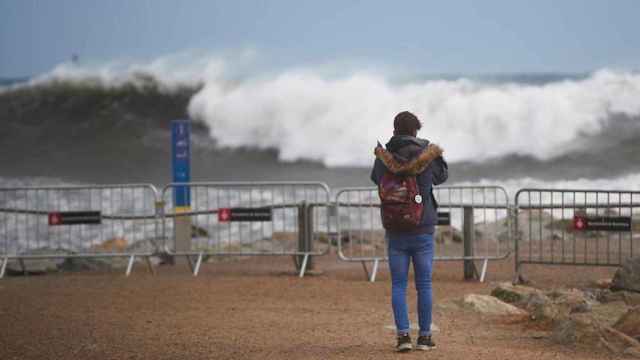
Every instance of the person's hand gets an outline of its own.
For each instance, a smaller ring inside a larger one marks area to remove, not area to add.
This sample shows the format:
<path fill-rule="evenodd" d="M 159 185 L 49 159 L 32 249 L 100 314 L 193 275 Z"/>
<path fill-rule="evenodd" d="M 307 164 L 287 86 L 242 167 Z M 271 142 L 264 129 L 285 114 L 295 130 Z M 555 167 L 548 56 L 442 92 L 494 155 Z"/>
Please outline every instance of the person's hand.
<path fill-rule="evenodd" d="M 378 141 L 377 140 L 377 145 L 374 149 L 374 155 L 376 155 L 377 156 L 380 151 L 384 151 L 385 150 L 381 143 Z"/>

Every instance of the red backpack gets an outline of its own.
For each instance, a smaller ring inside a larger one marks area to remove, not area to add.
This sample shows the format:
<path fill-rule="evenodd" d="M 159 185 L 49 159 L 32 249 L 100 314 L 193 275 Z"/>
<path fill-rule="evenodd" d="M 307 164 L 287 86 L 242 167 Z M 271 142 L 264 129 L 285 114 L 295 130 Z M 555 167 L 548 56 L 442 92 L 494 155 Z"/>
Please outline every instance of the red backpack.
<path fill-rule="evenodd" d="M 386 230 L 404 232 L 413 230 L 421 224 L 424 209 L 423 198 L 419 190 L 417 175 L 424 171 L 433 160 L 442 154 L 442 149 L 433 143 L 426 147 L 417 157 L 408 162 L 398 162 L 392 154 L 379 145 L 374 151 L 375 155 L 387 168 L 378 185 L 378 191 L 381 202 L 381 214 L 383 226 Z"/>
<path fill-rule="evenodd" d="M 383 226 L 387 230 L 404 232 L 413 230 L 421 224 L 424 208 L 422 198 L 420 194 L 416 176 L 402 176 L 386 171 L 379 183 L 379 195 L 381 202 L 381 214 Z"/>

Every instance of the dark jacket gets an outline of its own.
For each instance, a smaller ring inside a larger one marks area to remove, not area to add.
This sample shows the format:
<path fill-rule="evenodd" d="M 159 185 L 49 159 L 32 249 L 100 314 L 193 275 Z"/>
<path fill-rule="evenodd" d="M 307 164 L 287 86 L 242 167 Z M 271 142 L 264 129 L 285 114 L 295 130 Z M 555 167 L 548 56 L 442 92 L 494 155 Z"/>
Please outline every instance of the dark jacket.
<path fill-rule="evenodd" d="M 421 172 L 417 175 L 417 180 L 424 203 L 424 211 L 421 225 L 409 234 L 434 234 L 437 221 L 437 203 L 433 195 L 432 186 L 444 183 L 448 177 L 448 166 L 445 160 L 439 156 L 427 166 L 425 170 Z M 411 136 L 402 135 L 400 136 L 393 136 L 386 145 L 386 149 L 393 154 L 393 157 L 400 162 L 407 162 L 414 159 L 424 151 L 429 144 L 428 140 L 416 138 Z M 383 161 L 376 157 L 371 174 L 371 179 L 377 186 L 387 169 Z"/>

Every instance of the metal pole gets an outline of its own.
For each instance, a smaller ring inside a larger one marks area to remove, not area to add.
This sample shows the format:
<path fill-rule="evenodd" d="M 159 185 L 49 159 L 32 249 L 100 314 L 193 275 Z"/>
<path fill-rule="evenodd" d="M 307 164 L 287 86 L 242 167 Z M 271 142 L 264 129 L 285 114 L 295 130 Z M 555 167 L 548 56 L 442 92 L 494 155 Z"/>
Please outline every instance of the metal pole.
<path fill-rule="evenodd" d="M 182 252 L 187 252 L 191 251 L 191 245 L 192 229 L 191 216 L 185 215 L 181 216 L 176 216 L 174 219 L 174 231 L 175 251 L 179 253 Z M 180 212 L 189 211 L 189 208 L 176 208 L 176 212 Z M 174 264 L 185 264 L 180 262 L 179 257 L 174 260 Z"/>
<path fill-rule="evenodd" d="M 366 265 L 366 262 L 365 261 L 361 261 L 362 266 L 365 273 L 366 279 L 369 280 L 370 280 L 370 275 Z"/>
<path fill-rule="evenodd" d="M 18 261 L 22 270 L 24 276 L 27 276 L 28 274 L 24 261 L 24 259 L 20 258 Z"/>
<path fill-rule="evenodd" d="M 477 270 L 473 261 L 471 258 L 474 256 L 474 224 L 473 207 L 469 206 L 463 206 L 463 231 L 464 253 L 464 280 L 472 280 L 477 278 Z"/>
<path fill-rule="evenodd" d="M 311 205 L 305 204 L 305 215 L 306 219 L 305 224 L 306 224 L 305 229 L 305 251 L 310 253 L 313 252 L 313 230 L 314 226 L 313 215 L 314 209 Z M 307 270 L 314 270 L 314 265 L 313 256 L 309 256 L 307 264 Z"/>
<path fill-rule="evenodd" d="M 306 201 L 302 201 L 298 206 L 298 252 L 303 253 L 307 252 L 307 206 Z M 306 260 L 304 255 L 298 255 L 294 257 L 297 271 L 301 270 L 304 259 Z"/>
<path fill-rule="evenodd" d="M 193 263 L 193 259 L 192 261 L 191 256 L 190 254 L 186 254 L 185 256 L 186 262 L 189 266 L 190 269 L 192 273 L 195 273 L 195 265 Z"/>
<path fill-rule="evenodd" d="M 152 275 L 156 275 L 155 269 L 154 268 L 151 262 L 150 256 L 146 256 L 146 261 L 149 271 Z"/>
<path fill-rule="evenodd" d="M 313 251 L 313 207 L 304 200 L 298 207 L 298 253 L 305 253 L 302 255 L 294 256 L 296 266 L 296 270 L 300 271 L 303 269 L 307 269 L 311 270 L 314 268 L 313 257 L 309 253 Z"/>
<path fill-rule="evenodd" d="M 519 284 L 521 279 L 520 273 L 521 269 L 520 261 L 519 256 L 519 251 L 521 236 L 520 236 L 518 215 L 518 197 L 519 193 L 516 194 L 515 203 L 513 208 L 509 209 L 509 216 L 511 216 L 513 220 L 513 228 L 511 234 L 512 237 L 515 242 L 515 252 L 514 256 L 515 266 L 515 274 L 513 282 L 515 284 Z"/>

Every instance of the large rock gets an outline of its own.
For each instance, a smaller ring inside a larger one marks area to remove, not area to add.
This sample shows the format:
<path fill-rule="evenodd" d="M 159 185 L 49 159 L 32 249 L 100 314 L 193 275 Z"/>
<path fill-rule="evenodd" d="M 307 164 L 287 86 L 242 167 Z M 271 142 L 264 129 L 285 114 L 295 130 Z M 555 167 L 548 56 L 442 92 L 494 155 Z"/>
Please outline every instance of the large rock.
<path fill-rule="evenodd" d="M 635 306 L 640 306 L 640 293 L 637 293 L 625 291 L 619 291 L 613 292 L 607 289 L 606 290 L 602 290 L 597 293 L 597 301 L 604 303 L 618 302 L 619 301 L 624 302 L 626 305 L 634 307 Z"/>
<path fill-rule="evenodd" d="M 577 289 L 563 289 L 551 291 L 547 294 L 555 303 L 564 308 L 567 313 L 579 313 L 590 312 L 593 305 L 597 302 L 586 293 Z"/>
<path fill-rule="evenodd" d="M 603 304 L 599 304 L 594 306 L 590 314 L 595 318 L 602 324 L 613 327 L 617 320 L 621 318 L 625 314 L 626 314 L 629 308 L 623 301 L 612 302 Z"/>
<path fill-rule="evenodd" d="M 58 258 L 50 258 L 34 259 L 12 260 L 8 262 L 6 270 L 7 275 L 16 276 L 25 274 L 32 275 L 37 275 L 52 272 L 56 272 L 64 261 L 64 256 L 72 255 L 74 253 L 63 248 L 57 249 L 44 247 L 23 252 L 19 255 L 24 256 L 39 256 L 46 255 L 61 256 Z"/>
<path fill-rule="evenodd" d="M 145 240 L 140 240 L 133 243 L 127 246 L 125 250 L 128 253 L 149 253 L 156 254 L 163 253 L 167 252 L 165 248 L 165 243 L 162 239 L 155 240 L 157 239 L 143 239 Z"/>
<path fill-rule="evenodd" d="M 19 254 L 22 256 L 41 256 L 46 255 L 55 257 L 38 259 L 23 259 L 24 270 L 19 260 L 12 260 L 8 262 L 6 270 L 7 275 L 12 276 L 19 276 L 24 274 L 31 275 L 39 275 L 61 271 L 70 271 L 74 272 L 85 271 L 110 271 L 116 269 L 123 269 L 127 267 L 129 259 L 128 257 L 68 257 L 77 254 L 72 251 L 60 248 L 52 248 L 45 247 L 26 251 Z M 126 248 L 126 240 L 119 238 L 113 238 L 93 247 L 92 250 L 99 252 L 119 252 L 123 251 L 127 252 L 131 251 L 138 252 L 153 252 L 159 248 L 152 240 L 144 240 L 133 244 Z M 162 260 L 152 256 L 152 264 L 156 265 Z M 139 263 L 145 259 L 141 257 L 135 257 Z M 163 255 L 159 251 L 158 255 Z"/>
<path fill-rule="evenodd" d="M 562 309 L 547 296 L 541 293 L 536 293 L 529 296 L 526 308 L 529 313 L 532 320 L 545 322 L 554 322 L 569 315 L 567 313 L 563 312 Z"/>
<path fill-rule="evenodd" d="M 590 316 L 586 314 L 575 314 L 568 317 L 564 320 L 557 323 L 553 330 L 552 340 L 563 345 L 570 345 L 578 343 L 598 343 L 600 339 L 600 326 L 598 322 Z"/>
<path fill-rule="evenodd" d="M 608 289 L 611 287 L 612 281 L 611 279 L 597 279 L 599 280 L 594 280 L 589 283 L 590 287 L 598 289 Z"/>
<path fill-rule="evenodd" d="M 625 290 L 635 292 L 640 292 L 640 257 L 636 257 L 628 259 L 624 262 L 622 267 L 618 269 L 614 276 L 611 287 L 612 290 Z"/>
<path fill-rule="evenodd" d="M 519 305 L 526 305 L 529 297 L 533 294 L 538 294 L 542 292 L 537 289 L 531 287 L 518 285 L 514 285 L 508 282 L 504 282 L 499 284 L 491 293 L 491 295 L 507 303 Z"/>
<path fill-rule="evenodd" d="M 638 306 L 640 306 L 640 293 L 634 293 L 626 292 L 626 295 L 624 300 L 626 304 L 633 307 Z"/>
<path fill-rule="evenodd" d="M 120 253 L 125 251 L 128 245 L 128 241 L 124 238 L 120 237 L 115 237 L 106 240 L 99 244 L 91 246 L 91 250 L 94 252 L 111 253 Z"/>
<path fill-rule="evenodd" d="M 208 231 L 204 228 L 198 226 L 192 225 L 191 226 L 191 234 L 192 238 L 198 238 L 202 237 L 206 238 L 210 236 Z"/>
<path fill-rule="evenodd" d="M 110 257 L 84 257 L 80 258 L 66 258 L 59 266 L 59 270 L 71 272 L 94 271 L 109 271 L 118 268 L 123 268 L 126 266 L 124 258 Z"/>
<path fill-rule="evenodd" d="M 465 306 L 483 314 L 494 315 L 518 315 L 527 316 L 526 312 L 510 304 L 508 304 L 492 296 L 484 295 L 469 294 L 464 297 L 463 303 Z"/>
<path fill-rule="evenodd" d="M 640 306 L 635 308 L 631 309 L 625 314 L 614 324 L 613 328 L 621 332 L 638 340 L 640 340 Z"/>
<path fill-rule="evenodd" d="M 640 342 L 637 340 L 613 328 L 607 326 L 601 328 L 601 335 L 600 342 L 609 350 L 614 353 L 631 354 L 637 354 L 640 350 Z"/>
<path fill-rule="evenodd" d="M 567 318 L 570 314 L 579 313 L 587 313 L 592 311 L 594 305 L 598 304 L 592 297 L 584 292 L 577 289 L 562 289 L 555 290 L 545 293 L 539 291 L 531 293 L 527 299 L 525 307 L 533 320 L 540 321 L 549 321 L 553 323 Z"/>
<path fill-rule="evenodd" d="M 553 331 L 552 340 L 558 343 L 566 345 L 598 345 L 606 349 L 615 354 L 627 354 L 632 353 L 640 349 L 640 342 L 625 334 L 615 329 L 600 323 L 589 314 L 573 314 L 564 320 L 557 323 Z"/>
<path fill-rule="evenodd" d="M 436 237 L 435 239 L 436 243 L 444 244 L 447 243 L 463 243 L 463 235 L 461 231 L 456 228 L 452 226 L 441 226 L 436 233 Z"/>
<path fill-rule="evenodd" d="M 631 348 L 627 348 L 623 353 L 623 355 L 625 355 L 628 357 L 636 359 L 640 359 L 640 347 L 629 347 Z"/>
<path fill-rule="evenodd" d="M 92 271 L 105 272 L 117 270 L 118 271 L 126 269 L 128 265 L 130 258 L 126 256 L 121 257 L 95 257 L 67 258 L 59 267 L 59 271 L 77 272 Z M 164 264 L 172 264 L 172 257 L 167 254 L 159 254 L 156 256 L 150 256 L 149 260 L 152 266 L 156 266 Z M 146 258 L 141 256 L 135 256 L 135 264 L 144 264 L 146 267 Z"/>
<path fill-rule="evenodd" d="M 542 211 L 535 209 L 529 210 L 519 209 L 517 213 L 518 228 L 523 229 L 536 229 L 540 228 L 549 229 L 554 229 L 553 222 L 554 218 L 550 212 L 546 211 Z M 535 241 L 540 241 L 542 236 L 546 236 L 547 231 L 539 232 L 541 231 L 532 231 L 532 232 L 520 230 L 514 235 L 520 238 L 522 242 Z M 560 231 L 554 230 L 550 237 L 554 237 L 562 233 Z"/>

